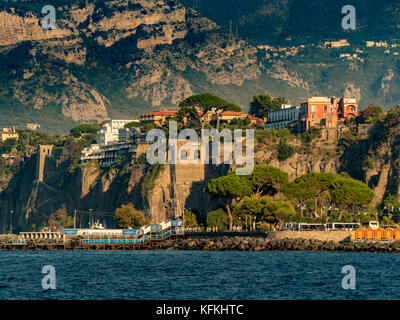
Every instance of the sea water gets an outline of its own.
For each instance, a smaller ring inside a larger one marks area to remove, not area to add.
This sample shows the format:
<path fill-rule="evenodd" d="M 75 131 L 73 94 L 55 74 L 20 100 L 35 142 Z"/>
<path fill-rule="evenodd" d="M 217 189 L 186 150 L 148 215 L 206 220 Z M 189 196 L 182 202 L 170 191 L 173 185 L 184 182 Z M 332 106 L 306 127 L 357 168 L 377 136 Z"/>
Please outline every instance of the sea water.
<path fill-rule="evenodd" d="M 0 299 L 199 299 L 400 299 L 400 254 L 338 252 L 247 252 L 177 251 L 0 251 Z M 344 265 L 352 265 L 355 270 L 355 289 L 343 289 L 342 280 L 347 275 L 341 272 Z M 55 273 L 55 289 L 44 289 L 41 282 L 47 273 L 42 273 L 42 268 L 47 265 L 53 266 Z"/>

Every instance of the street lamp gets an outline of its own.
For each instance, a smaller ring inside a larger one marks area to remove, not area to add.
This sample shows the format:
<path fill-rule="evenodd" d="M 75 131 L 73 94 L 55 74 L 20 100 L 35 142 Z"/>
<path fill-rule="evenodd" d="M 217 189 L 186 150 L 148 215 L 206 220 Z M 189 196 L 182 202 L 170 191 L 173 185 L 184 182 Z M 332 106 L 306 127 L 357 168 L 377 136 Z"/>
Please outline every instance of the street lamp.
<path fill-rule="evenodd" d="M 90 209 L 89 210 L 89 225 L 92 226 L 93 224 L 92 211 L 94 210 Z"/>
<path fill-rule="evenodd" d="M 12 235 L 12 214 L 15 212 L 11 210 L 10 213 L 10 232 Z"/>

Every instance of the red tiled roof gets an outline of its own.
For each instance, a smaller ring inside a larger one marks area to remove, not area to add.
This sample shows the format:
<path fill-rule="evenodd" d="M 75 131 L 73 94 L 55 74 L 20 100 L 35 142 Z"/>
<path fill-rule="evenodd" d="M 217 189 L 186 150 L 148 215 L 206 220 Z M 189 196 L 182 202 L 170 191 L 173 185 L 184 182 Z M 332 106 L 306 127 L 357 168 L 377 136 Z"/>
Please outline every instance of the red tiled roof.
<path fill-rule="evenodd" d="M 244 113 L 238 111 L 234 111 L 228 110 L 229 111 L 224 111 L 223 110 L 222 115 L 230 115 L 235 116 L 233 115 L 240 116 Z"/>
<path fill-rule="evenodd" d="M 249 119 L 253 119 L 261 122 L 264 122 L 264 119 L 257 117 L 256 117 L 252 115 L 248 114 L 247 116 Z"/>
<path fill-rule="evenodd" d="M 175 116 L 177 113 L 177 111 L 170 111 L 166 110 L 164 111 L 154 111 L 146 114 L 143 116 L 152 116 L 150 115 L 159 116 Z"/>

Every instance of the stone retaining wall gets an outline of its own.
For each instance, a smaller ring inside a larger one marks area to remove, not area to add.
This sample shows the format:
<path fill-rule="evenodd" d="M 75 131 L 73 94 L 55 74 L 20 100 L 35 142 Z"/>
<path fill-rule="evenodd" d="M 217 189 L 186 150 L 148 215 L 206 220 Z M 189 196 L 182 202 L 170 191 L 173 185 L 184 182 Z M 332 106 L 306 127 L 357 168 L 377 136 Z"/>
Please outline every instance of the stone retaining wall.
<path fill-rule="evenodd" d="M 330 241 L 341 242 L 339 241 L 347 240 L 351 235 L 351 231 L 279 231 L 268 234 L 268 238 L 279 239 L 307 239 L 311 240 Z"/>

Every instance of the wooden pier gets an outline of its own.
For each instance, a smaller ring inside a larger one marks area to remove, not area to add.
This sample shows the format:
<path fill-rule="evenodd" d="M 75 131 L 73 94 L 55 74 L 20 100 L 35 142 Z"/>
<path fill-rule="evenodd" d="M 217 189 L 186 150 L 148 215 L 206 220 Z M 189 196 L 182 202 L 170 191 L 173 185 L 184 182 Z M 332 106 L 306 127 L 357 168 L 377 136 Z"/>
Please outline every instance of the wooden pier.
<path fill-rule="evenodd" d="M 147 241 L 143 243 L 102 243 L 98 244 L 88 243 L 83 243 L 80 241 L 73 241 L 66 243 L 58 241 L 46 241 L 36 242 L 35 240 L 31 240 L 26 243 L 1 243 L 0 248 L 4 250 L 143 250 L 156 249 L 161 247 L 161 244 L 169 240 L 181 239 L 185 235 L 171 235 L 161 239 L 154 239 Z"/>

